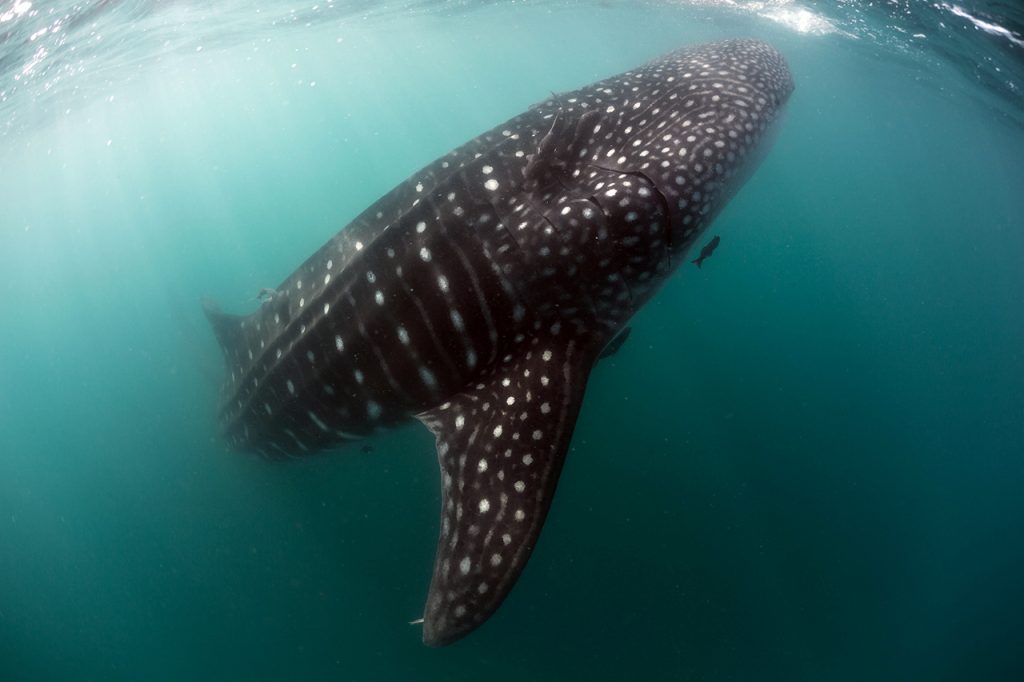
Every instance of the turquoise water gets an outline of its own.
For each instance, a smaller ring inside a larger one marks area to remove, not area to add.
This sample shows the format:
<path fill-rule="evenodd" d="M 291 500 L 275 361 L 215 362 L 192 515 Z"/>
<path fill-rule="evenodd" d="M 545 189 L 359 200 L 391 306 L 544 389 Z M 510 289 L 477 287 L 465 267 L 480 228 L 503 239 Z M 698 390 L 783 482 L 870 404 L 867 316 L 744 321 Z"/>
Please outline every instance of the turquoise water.
<path fill-rule="evenodd" d="M 43 3 L 0 3 L 0 104 L 0 680 L 373 679 L 1024 680 L 1024 296 L 1024 131 L 1014 37 L 977 28 L 938 4 L 902 32 L 878 15 L 815 14 L 832 28 L 699 4 L 563 2 L 490 6 L 448 3 L 335 8 L 287 5 L 268 21 L 230 3 L 215 13 L 192 5 L 98 4 L 62 42 L 34 32 L 65 15 Z M 623 70 L 682 45 L 735 35 L 767 39 L 787 56 L 797 84 L 776 144 L 759 171 L 710 228 L 723 242 L 702 269 L 683 267 L 637 319 L 627 344 L 595 369 L 550 518 L 529 566 L 501 610 L 475 634 L 445 650 L 423 648 L 418 627 L 438 529 L 439 485 L 432 438 L 418 424 L 373 438 L 371 453 L 356 447 L 303 460 L 274 462 L 225 450 L 215 422 L 222 359 L 198 303 L 206 295 L 239 312 L 254 309 L 256 291 L 276 284 L 365 206 L 435 157 L 547 96 Z M 916 53 L 905 34 L 928 30 Z"/>

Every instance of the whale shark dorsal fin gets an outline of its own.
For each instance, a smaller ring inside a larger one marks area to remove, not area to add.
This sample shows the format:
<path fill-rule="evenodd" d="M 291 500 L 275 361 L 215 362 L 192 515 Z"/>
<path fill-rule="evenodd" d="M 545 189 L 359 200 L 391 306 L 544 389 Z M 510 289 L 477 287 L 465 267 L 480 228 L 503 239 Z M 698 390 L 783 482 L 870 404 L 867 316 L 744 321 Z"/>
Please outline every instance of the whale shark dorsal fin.
<path fill-rule="evenodd" d="M 220 308 L 212 299 L 204 298 L 202 302 L 203 310 L 226 357 L 230 360 L 239 353 L 239 348 L 244 340 L 244 324 L 247 317 L 243 316 L 225 313 Z"/>
<path fill-rule="evenodd" d="M 435 435 L 442 482 L 441 527 L 432 580 L 425 608 L 423 639 L 429 645 L 442 646 L 470 632 L 495 611 L 513 586 L 533 550 L 547 514 L 576 421 L 594 354 L 576 341 L 533 343 L 531 349 L 496 366 L 490 376 L 441 406 L 418 416 Z"/>

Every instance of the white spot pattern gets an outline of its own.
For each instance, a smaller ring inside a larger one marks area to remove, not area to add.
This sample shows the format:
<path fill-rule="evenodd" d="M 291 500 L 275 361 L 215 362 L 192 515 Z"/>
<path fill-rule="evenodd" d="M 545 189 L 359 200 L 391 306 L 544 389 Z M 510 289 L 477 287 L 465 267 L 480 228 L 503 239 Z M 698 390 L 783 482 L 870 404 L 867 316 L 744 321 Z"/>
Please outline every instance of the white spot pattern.
<path fill-rule="evenodd" d="M 569 95 L 558 95 L 428 167 L 398 193 L 377 205 L 332 239 L 329 258 L 313 258 L 262 307 L 258 321 L 241 331 L 244 340 L 232 357 L 227 416 L 232 443 L 263 437 L 262 450 L 287 452 L 319 449 L 335 436 L 365 433 L 447 397 L 451 400 L 429 413 L 449 429 L 438 431 L 438 454 L 444 471 L 445 505 L 435 581 L 446 589 L 430 595 L 424 633 L 437 639 L 475 626 L 505 594 L 527 557 L 551 483 L 552 449 L 571 419 L 580 396 L 570 393 L 575 369 L 565 357 L 566 344 L 598 336 L 605 340 L 635 312 L 667 275 L 677 253 L 692 245 L 729 192 L 733 175 L 760 140 L 792 86 L 778 54 L 757 42 L 732 41 L 683 51 Z M 529 280 L 529 304 L 520 292 Z M 337 353 L 326 353 L 333 336 Z"/>

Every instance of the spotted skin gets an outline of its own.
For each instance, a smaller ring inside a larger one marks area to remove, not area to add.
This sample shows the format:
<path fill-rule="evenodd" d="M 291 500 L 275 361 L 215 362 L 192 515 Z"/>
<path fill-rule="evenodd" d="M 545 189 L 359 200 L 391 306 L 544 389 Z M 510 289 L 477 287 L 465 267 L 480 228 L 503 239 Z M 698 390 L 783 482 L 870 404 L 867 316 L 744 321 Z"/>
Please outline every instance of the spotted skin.
<path fill-rule="evenodd" d="M 254 314 L 240 318 L 207 305 L 207 313 L 226 355 L 227 373 L 220 416 L 227 442 L 236 448 L 289 457 L 322 450 L 415 417 L 435 433 L 442 486 L 441 529 L 423 623 L 423 640 L 430 645 L 448 644 L 476 628 L 500 606 L 529 558 L 549 509 L 591 368 L 601 352 L 681 262 L 685 253 L 758 163 L 757 151 L 793 88 L 787 66 L 775 49 L 756 41 L 728 41 L 678 50 L 634 70 L 549 99 L 438 159 L 377 201 L 302 264 Z"/>

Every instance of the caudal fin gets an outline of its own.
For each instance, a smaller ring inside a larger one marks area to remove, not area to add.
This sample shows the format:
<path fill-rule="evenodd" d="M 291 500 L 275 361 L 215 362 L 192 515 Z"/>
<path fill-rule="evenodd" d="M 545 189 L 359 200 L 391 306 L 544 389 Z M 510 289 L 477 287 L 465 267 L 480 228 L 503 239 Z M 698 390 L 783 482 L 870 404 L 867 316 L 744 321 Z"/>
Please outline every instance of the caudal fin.
<path fill-rule="evenodd" d="M 704 258 L 702 257 L 698 257 L 698 258 L 690 262 L 697 265 L 698 269 L 700 269 Z"/>

